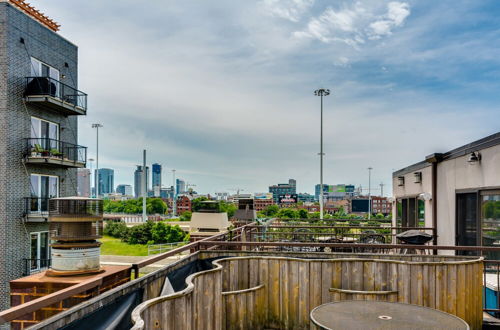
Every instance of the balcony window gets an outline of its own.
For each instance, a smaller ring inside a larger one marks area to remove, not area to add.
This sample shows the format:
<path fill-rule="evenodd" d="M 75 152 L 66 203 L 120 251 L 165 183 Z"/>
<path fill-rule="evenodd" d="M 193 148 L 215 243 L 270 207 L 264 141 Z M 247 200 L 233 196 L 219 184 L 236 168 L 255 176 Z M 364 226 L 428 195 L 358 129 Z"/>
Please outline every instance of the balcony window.
<path fill-rule="evenodd" d="M 59 70 L 50 66 L 47 64 L 42 62 L 37 59 L 32 57 L 31 60 L 31 70 L 32 80 L 37 77 L 47 77 L 52 79 L 59 82 L 60 76 Z M 60 89 L 58 85 L 54 83 L 52 91 L 53 96 L 59 96 Z"/>
<path fill-rule="evenodd" d="M 26 265 L 25 275 L 28 275 L 32 273 L 46 269 L 49 265 L 50 254 L 49 239 L 49 234 L 46 230 L 45 232 L 34 232 L 30 233 L 30 259 L 26 260 Z"/>
<path fill-rule="evenodd" d="M 50 198 L 54 198 L 58 197 L 58 184 L 59 178 L 56 176 L 51 176 L 35 174 L 31 174 L 30 179 L 30 186 L 31 194 L 29 204 L 28 213 L 32 214 L 43 213 L 48 212 L 48 201 Z"/>

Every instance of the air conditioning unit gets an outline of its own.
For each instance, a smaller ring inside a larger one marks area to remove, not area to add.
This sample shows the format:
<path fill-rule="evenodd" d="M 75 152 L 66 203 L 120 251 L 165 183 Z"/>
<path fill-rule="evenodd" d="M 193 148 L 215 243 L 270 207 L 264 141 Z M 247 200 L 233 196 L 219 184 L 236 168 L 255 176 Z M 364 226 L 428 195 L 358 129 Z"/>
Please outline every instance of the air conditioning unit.
<path fill-rule="evenodd" d="M 414 183 L 421 183 L 422 181 L 422 172 L 414 172 Z"/>

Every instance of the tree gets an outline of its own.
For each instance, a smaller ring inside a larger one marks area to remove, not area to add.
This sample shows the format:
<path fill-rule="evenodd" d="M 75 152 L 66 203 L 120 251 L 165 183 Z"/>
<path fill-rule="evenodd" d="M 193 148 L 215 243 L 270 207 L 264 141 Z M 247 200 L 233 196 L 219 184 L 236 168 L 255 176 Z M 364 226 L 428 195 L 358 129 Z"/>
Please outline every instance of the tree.
<path fill-rule="evenodd" d="M 231 203 L 227 203 L 223 201 L 220 202 L 220 206 L 219 208 L 221 212 L 227 212 L 228 218 L 232 218 L 234 215 L 237 209 L 236 205 Z"/>
<path fill-rule="evenodd" d="M 305 209 L 300 209 L 298 212 L 299 218 L 303 219 L 307 219 L 308 217 L 308 211 Z"/>
<path fill-rule="evenodd" d="M 184 241 L 186 234 L 178 225 L 173 226 L 169 224 L 162 222 L 157 222 L 152 226 L 151 231 L 151 237 L 155 244 L 168 243 L 174 243 Z"/>
<path fill-rule="evenodd" d="M 180 216 L 180 221 L 190 221 L 192 216 L 192 212 L 188 211 L 183 212 Z"/>
<path fill-rule="evenodd" d="M 274 204 L 267 206 L 263 211 L 263 213 L 267 216 L 271 217 L 276 215 L 279 211 L 280 210 L 278 206 Z"/>
<path fill-rule="evenodd" d="M 210 200 L 207 197 L 203 196 L 200 197 L 196 198 L 191 201 L 191 208 L 193 212 L 196 212 L 202 209 L 203 204 L 202 202 Z"/>

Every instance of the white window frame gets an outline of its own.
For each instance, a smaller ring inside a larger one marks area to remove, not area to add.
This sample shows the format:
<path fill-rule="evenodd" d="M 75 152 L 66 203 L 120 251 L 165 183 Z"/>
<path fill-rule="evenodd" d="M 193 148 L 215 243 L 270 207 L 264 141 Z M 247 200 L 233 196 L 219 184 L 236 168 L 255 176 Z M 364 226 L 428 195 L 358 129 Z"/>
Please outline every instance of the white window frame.
<path fill-rule="evenodd" d="M 52 177 L 56 178 L 57 187 L 56 188 L 56 194 L 55 198 L 58 198 L 59 196 L 60 183 L 59 176 L 42 174 L 35 173 L 31 173 L 30 176 L 30 197 L 42 198 L 41 193 L 41 177 L 43 176 L 48 177 Z M 37 183 L 38 188 L 36 192 L 36 196 L 31 196 L 32 190 L 31 183 L 31 179 L 32 175 L 37 177 L 38 185 Z M 40 212 L 38 213 L 47 212 L 41 210 L 41 206 L 42 202 L 38 203 L 38 210 L 36 211 L 30 211 L 33 212 Z"/>
<path fill-rule="evenodd" d="M 30 232 L 30 254 L 29 259 L 31 259 L 31 261 L 29 269 L 30 273 L 37 272 L 41 270 L 49 268 L 48 267 L 48 265 L 43 267 L 42 268 L 40 263 L 41 251 L 41 244 L 42 240 L 41 238 L 43 233 L 47 234 L 47 259 L 50 259 L 51 252 L 50 243 L 50 238 L 49 231 L 41 231 L 37 232 Z M 36 258 L 34 258 L 31 254 L 32 250 L 32 238 L 35 234 L 36 235 L 37 247 Z M 36 261 L 32 260 L 36 259 Z"/>

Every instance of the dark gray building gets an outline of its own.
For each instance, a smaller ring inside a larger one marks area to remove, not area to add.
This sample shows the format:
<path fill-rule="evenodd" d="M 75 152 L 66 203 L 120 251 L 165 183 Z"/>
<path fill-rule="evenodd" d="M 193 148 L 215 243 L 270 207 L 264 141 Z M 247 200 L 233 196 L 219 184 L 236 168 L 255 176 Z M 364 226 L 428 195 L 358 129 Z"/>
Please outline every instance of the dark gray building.
<path fill-rule="evenodd" d="M 95 171 L 96 175 L 98 171 L 98 188 L 99 196 L 103 196 L 105 194 L 113 193 L 114 191 L 114 171 L 113 169 L 105 168 L 101 168 Z"/>
<path fill-rule="evenodd" d="M 142 196 L 143 182 L 142 174 L 143 170 L 143 166 L 139 165 L 137 165 L 137 167 L 134 173 L 134 196 L 137 198 Z M 148 188 L 149 168 L 150 167 L 146 166 L 146 195 L 149 190 Z"/>
<path fill-rule="evenodd" d="M 296 180 L 290 178 L 288 184 L 280 184 L 269 186 L 269 192 L 273 194 L 273 201 L 276 203 L 280 202 L 279 201 L 279 196 L 282 195 L 289 195 L 296 194 Z"/>
<path fill-rule="evenodd" d="M 0 309 L 9 308 L 9 280 L 46 268 L 50 253 L 48 225 L 46 221 L 49 197 L 77 196 L 77 168 L 84 168 L 86 161 L 86 148 L 77 145 L 77 115 L 85 115 L 87 108 L 87 95 L 77 90 L 78 75 L 77 46 L 56 33 L 57 29 L 32 17 L 8 1 L 1 1 L 0 6 L 0 222 Z"/>

